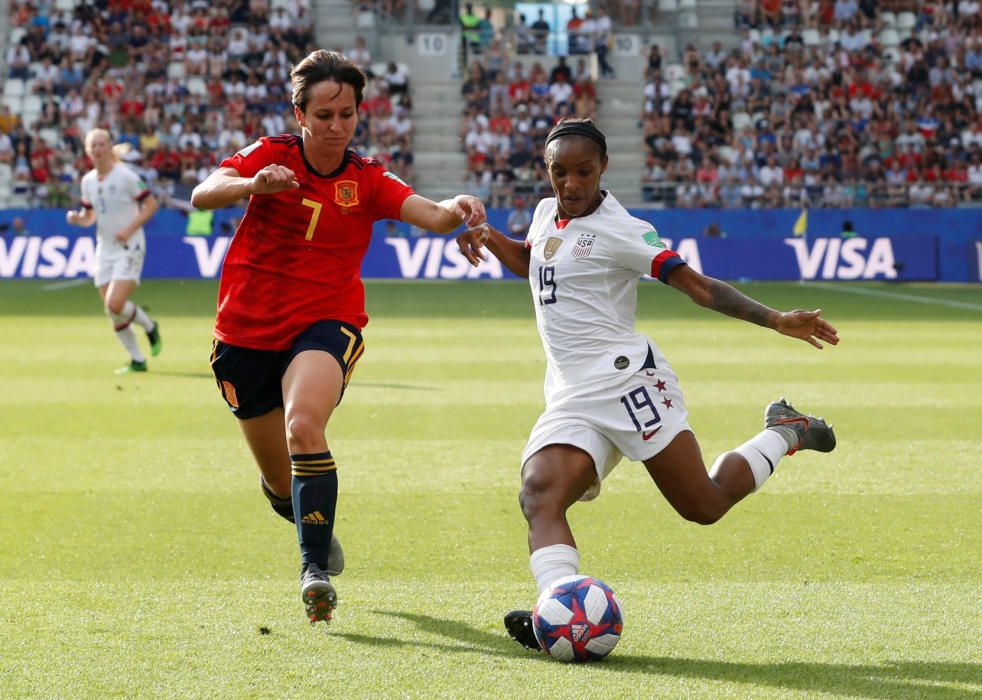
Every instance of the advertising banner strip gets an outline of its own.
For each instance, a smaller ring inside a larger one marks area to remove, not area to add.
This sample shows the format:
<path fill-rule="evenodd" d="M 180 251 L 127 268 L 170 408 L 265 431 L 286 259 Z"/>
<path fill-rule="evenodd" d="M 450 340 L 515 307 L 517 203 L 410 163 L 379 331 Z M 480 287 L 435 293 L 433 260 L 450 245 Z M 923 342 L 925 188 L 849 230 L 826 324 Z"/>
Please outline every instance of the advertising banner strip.
<path fill-rule="evenodd" d="M 849 237 L 766 237 L 662 239 L 695 269 L 712 276 L 729 280 L 850 280 L 939 281 L 938 237 L 931 235 Z M 367 279 L 495 279 L 514 278 L 492 255 L 476 269 L 466 262 L 452 237 L 426 235 L 415 237 L 373 237 L 363 265 L 362 274 Z M 0 278 L 70 279 L 90 276 L 95 257 L 95 242 L 91 235 L 57 235 L 0 237 Z M 148 249 L 143 278 L 216 278 L 220 273 L 222 262 L 232 237 L 228 236 L 148 236 Z"/>

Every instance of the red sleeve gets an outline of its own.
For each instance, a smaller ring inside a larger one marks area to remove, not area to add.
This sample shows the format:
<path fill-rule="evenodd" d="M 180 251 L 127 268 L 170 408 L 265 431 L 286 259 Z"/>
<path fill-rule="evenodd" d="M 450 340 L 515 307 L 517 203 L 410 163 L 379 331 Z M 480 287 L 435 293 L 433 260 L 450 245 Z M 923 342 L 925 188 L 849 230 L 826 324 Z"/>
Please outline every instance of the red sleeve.
<path fill-rule="evenodd" d="M 666 249 L 652 259 L 650 276 L 667 284 L 668 274 L 678 266 L 687 264 L 676 252 Z"/>
<path fill-rule="evenodd" d="M 267 138 L 264 137 L 222 161 L 218 167 L 223 168 L 230 167 L 236 169 L 240 176 L 251 178 L 260 170 L 275 161 L 272 147 Z"/>
<path fill-rule="evenodd" d="M 369 166 L 374 178 L 374 205 L 372 210 L 376 220 L 387 219 L 400 220 L 401 207 L 406 199 L 414 193 L 413 189 L 400 180 L 397 176 L 387 171 L 381 164 L 373 163 Z"/>

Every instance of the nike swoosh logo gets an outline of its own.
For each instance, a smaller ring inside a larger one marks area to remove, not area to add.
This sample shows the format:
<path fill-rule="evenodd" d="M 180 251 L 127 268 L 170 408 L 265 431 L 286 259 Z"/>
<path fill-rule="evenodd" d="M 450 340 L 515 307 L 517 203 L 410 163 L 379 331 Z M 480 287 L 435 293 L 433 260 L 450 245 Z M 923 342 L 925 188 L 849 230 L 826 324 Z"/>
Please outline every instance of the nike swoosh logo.
<path fill-rule="evenodd" d="M 655 374 L 655 372 L 648 370 L 646 370 L 646 376 L 654 376 Z"/>
<path fill-rule="evenodd" d="M 649 440 L 661 429 L 662 425 L 649 432 L 642 433 L 642 438 L 645 442 Z"/>

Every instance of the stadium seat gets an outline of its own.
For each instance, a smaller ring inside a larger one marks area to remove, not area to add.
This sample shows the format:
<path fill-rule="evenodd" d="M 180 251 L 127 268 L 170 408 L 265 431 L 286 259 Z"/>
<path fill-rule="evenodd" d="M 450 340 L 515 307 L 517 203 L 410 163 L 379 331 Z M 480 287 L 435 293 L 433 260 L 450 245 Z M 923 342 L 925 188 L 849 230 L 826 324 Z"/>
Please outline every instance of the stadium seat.
<path fill-rule="evenodd" d="M 171 78 L 181 80 L 185 75 L 185 67 L 182 61 L 172 61 L 168 63 L 167 74 L 170 79 Z"/>
<path fill-rule="evenodd" d="M 913 30 L 917 23 L 916 18 L 913 12 L 906 11 L 900 13 L 897 18 L 897 23 L 896 25 L 898 30 Z"/>
<path fill-rule="evenodd" d="M 24 95 L 22 102 L 21 110 L 26 113 L 38 113 L 42 110 L 43 104 L 41 97 L 37 95 Z"/>
<path fill-rule="evenodd" d="M 11 189 L 11 183 L 13 175 L 12 167 L 6 163 L 0 163 L 0 187 L 6 187 L 8 191 Z"/>
<path fill-rule="evenodd" d="M 670 94 L 673 98 L 680 92 L 687 87 L 686 82 L 681 79 L 669 81 L 669 88 Z"/>
<path fill-rule="evenodd" d="M 817 29 L 811 28 L 807 28 L 802 31 L 802 39 L 805 46 L 814 47 L 821 45 L 821 36 Z"/>
<path fill-rule="evenodd" d="M 747 31 L 748 38 L 751 42 L 759 44 L 761 43 L 761 33 L 757 28 L 753 28 Z"/>
<path fill-rule="evenodd" d="M 678 18 L 678 23 L 681 28 L 688 29 L 698 28 L 699 24 L 699 20 L 698 13 L 693 9 L 687 9 L 685 10 L 680 10 Z"/>
<path fill-rule="evenodd" d="M 274 10 L 282 6 L 285 9 L 289 9 L 289 5 L 288 0 L 272 0 L 270 4 L 270 8 Z"/>
<path fill-rule="evenodd" d="M 879 35 L 879 42 L 882 47 L 886 48 L 898 46 L 900 43 L 900 37 L 897 31 L 892 28 L 884 28 Z"/>
<path fill-rule="evenodd" d="M 717 147 L 717 156 L 731 165 L 736 162 L 737 152 L 734 148 L 725 145 Z"/>
<path fill-rule="evenodd" d="M 375 14 L 372 10 L 364 9 L 359 11 L 356 18 L 356 26 L 360 29 L 374 29 L 376 22 Z"/>
<path fill-rule="evenodd" d="M 678 10 L 678 0 L 658 0 L 657 10 L 659 13 L 674 12 Z"/>
<path fill-rule="evenodd" d="M 735 132 L 738 132 L 748 125 L 752 123 L 752 118 L 747 112 L 734 112 L 731 117 L 731 121 L 732 127 Z"/>
<path fill-rule="evenodd" d="M 26 33 L 26 29 L 23 27 L 13 27 L 10 31 L 8 45 L 7 43 L 8 48 L 18 45 Z"/>
<path fill-rule="evenodd" d="M 25 93 L 25 84 L 22 79 L 14 78 L 10 78 L 4 83 L 3 94 L 9 96 L 23 96 Z"/>
<path fill-rule="evenodd" d="M 685 69 L 681 64 L 673 63 L 666 66 L 664 70 L 664 77 L 667 82 L 672 83 L 671 82 L 683 79 L 685 75 Z"/>
<path fill-rule="evenodd" d="M 678 0 L 678 6 L 679 10 L 695 10 L 697 6 L 696 0 Z"/>
<path fill-rule="evenodd" d="M 203 78 L 196 76 L 191 76 L 186 79 L 186 87 L 189 94 L 196 95 L 207 95 L 207 86 Z"/>
<path fill-rule="evenodd" d="M 55 0 L 55 7 L 60 10 L 71 12 L 73 11 L 76 5 L 75 0 Z"/>
<path fill-rule="evenodd" d="M 15 114 L 21 113 L 22 107 L 22 99 L 20 96 L 4 95 L 0 98 L 0 103 L 1 103 L 9 107 L 10 111 Z"/>
<path fill-rule="evenodd" d="M 891 64 L 897 64 L 901 59 L 902 55 L 900 49 L 896 46 L 884 47 L 881 53 L 885 61 Z"/>
<path fill-rule="evenodd" d="M 39 134 L 44 141 L 50 146 L 54 146 L 58 143 L 59 137 L 59 130 L 52 128 L 43 128 L 39 130 Z"/>
<path fill-rule="evenodd" d="M 897 23 L 897 17 L 895 13 L 890 11 L 884 11 L 880 13 L 879 18 L 881 20 L 885 27 L 895 28 Z"/>
<path fill-rule="evenodd" d="M 838 30 L 834 29 L 830 29 L 827 36 L 827 42 L 829 47 L 835 46 L 833 45 L 838 42 L 840 38 L 840 34 Z"/>
<path fill-rule="evenodd" d="M 35 124 L 40 117 L 41 111 L 31 111 L 23 110 L 20 114 L 21 122 L 28 130 L 32 130 Z"/>

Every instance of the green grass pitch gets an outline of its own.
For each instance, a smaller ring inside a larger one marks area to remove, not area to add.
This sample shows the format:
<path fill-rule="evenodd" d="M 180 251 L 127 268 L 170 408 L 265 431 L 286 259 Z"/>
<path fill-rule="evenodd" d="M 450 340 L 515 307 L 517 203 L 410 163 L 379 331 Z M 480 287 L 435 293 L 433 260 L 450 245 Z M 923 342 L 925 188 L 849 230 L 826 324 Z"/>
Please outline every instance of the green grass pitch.
<path fill-rule="evenodd" d="M 603 579 L 617 591 L 625 610 L 625 631 L 617 650 L 601 664 L 568 667 L 521 649 L 505 636 L 500 616 L 535 600 L 518 500 L 519 458 L 529 429 L 541 409 L 543 362 L 527 287 L 520 283 L 368 283 L 367 351 L 327 434 L 342 480 L 337 531 L 345 546 L 349 568 L 337 581 L 341 602 L 331 627 L 307 625 L 298 596 L 295 534 L 267 506 L 257 487 L 256 468 L 211 378 L 207 362 L 216 288 L 213 282 L 148 281 L 135 296 L 160 319 L 165 347 L 147 375 L 116 377 L 111 372 L 125 360 L 91 287 L 5 281 L 0 290 L 0 698 L 337 698 L 786 697 L 957 698 L 982 696 L 982 288 L 963 286 L 750 284 L 741 288 L 775 307 L 822 307 L 841 333 L 841 346 L 822 350 L 704 310 L 659 284 L 642 286 L 638 328 L 656 338 L 678 372 L 707 462 L 759 431 L 764 404 L 780 395 L 835 422 L 840 446 L 830 455 L 803 453 L 782 462 L 775 477 L 716 525 L 700 528 L 675 516 L 639 465 L 623 462 L 606 482 L 601 499 L 570 511 L 585 572 Z"/>

